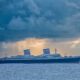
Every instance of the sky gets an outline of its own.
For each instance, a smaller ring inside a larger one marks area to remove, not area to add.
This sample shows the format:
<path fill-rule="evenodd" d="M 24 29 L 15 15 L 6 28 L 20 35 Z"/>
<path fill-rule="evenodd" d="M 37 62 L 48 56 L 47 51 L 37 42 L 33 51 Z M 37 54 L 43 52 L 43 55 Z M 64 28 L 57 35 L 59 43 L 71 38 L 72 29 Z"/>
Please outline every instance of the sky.
<path fill-rule="evenodd" d="M 23 54 L 23 50 L 26 49 L 31 49 L 31 54 L 34 55 L 38 55 L 44 53 L 42 52 L 43 48 L 50 48 L 52 54 L 53 52 L 54 54 L 54 49 L 57 48 L 59 53 L 62 55 L 80 55 L 80 19 L 80 1 L 78 0 L 7 0 L 0 0 L 0 57 L 4 56 L 8 56 L 17 55 Z"/>

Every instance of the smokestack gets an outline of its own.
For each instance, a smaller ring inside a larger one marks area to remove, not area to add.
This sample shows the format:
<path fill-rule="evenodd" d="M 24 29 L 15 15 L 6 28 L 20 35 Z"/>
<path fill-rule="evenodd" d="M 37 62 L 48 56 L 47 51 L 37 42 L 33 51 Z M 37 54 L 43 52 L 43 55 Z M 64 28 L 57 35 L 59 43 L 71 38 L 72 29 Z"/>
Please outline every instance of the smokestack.
<path fill-rule="evenodd" d="M 31 53 L 30 54 L 30 49 L 26 49 L 25 51 L 24 49 L 24 55 L 30 55 Z"/>
<path fill-rule="evenodd" d="M 55 47 L 55 54 L 57 54 L 57 49 Z"/>
<path fill-rule="evenodd" d="M 47 49 L 43 49 L 43 53 L 46 54 L 50 54 L 50 49 L 48 47 Z"/>

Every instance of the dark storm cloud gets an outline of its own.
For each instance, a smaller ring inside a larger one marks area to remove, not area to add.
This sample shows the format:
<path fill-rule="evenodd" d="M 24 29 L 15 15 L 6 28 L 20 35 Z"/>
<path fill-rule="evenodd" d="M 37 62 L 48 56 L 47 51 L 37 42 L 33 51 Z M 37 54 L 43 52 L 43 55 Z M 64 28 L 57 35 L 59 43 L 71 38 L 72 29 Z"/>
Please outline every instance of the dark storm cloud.
<path fill-rule="evenodd" d="M 72 38 L 79 37 L 80 31 L 80 5 L 79 7 L 80 1 L 78 1 L 72 0 L 74 1 L 68 0 L 37 0 L 7 0 L 9 1 L 4 0 L 0 0 L 0 40 L 1 42 L 10 41 L 14 41 L 21 40 L 27 38 L 33 37 L 40 38 L 54 38 L 58 39 L 67 38 Z"/>

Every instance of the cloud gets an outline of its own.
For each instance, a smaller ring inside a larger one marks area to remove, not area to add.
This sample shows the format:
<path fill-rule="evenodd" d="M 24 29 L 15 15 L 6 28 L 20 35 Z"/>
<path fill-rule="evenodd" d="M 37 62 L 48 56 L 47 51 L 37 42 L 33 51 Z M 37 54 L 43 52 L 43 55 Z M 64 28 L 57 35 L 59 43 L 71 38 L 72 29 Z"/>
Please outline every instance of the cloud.
<path fill-rule="evenodd" d="M 10 1 L 1 0 L 0 3 L 0 27 L 1 25 L 0 30 L 0 42 L 16 41 L 25 39 L 26 38 L 34 37 L 39 38 L 46 38 L 61 39 L 80 37 L 79 35 L 80 33 L 79 27 L 80 23 L 79 24 L 80 17 L 79 13 L 80 15 L 79 7 L 77 3 L 71 2 L 68 0 L 67 1 L 61 0 L 43 0 L 45 1 L 41 0 L 16 0 L 18 1 L 14 0 Z"/>
<path fill-rule="evenodd" d="M 22 30 L 26 28 L 26 23 L 19 17 L 15 18 L 14 17 L 8 25 L 8 29 L 15 30 Z"/>
<path fill-rule="evenodd" d="M 78 39 L 76 40 L 71 42 L 71 48 L 76 48 L 79 44 L 80 46 L 80 39 Z"/>
<path fill-rule="evenodd" d="M 73 8 L 80 9 L 80 6 L 76 3 L 74 1 L 70 1 L 66 0 L 65 3 L 67 5 Z"/>

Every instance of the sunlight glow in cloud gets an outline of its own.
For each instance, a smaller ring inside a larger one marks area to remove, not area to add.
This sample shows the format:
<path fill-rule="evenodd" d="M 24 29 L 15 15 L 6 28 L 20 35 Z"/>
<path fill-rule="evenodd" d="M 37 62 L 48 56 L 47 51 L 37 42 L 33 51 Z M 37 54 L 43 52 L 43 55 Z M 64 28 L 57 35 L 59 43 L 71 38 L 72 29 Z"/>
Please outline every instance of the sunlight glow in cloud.
<path fill-rule="evenodd" d="M 38 55 L 42 53 L 43 48 L 45 48 L 46 39 L 39 39 L 31 38 L 33 39 L 29 38 L 31 39 L 25 39 L 27 40 L 17 42 L 16 45 L 18 48 L 19 54 L 23 54 L 23 50 L 28 49 L 30 49 L 33 56 L 34 55 Z"/>
<path fill-rule="evenodd" d="M 77 45 L 80 45 L 80 39 L 78 39 L 76 40 L 71 42 L 71 48 L 76 48 Z"/>

